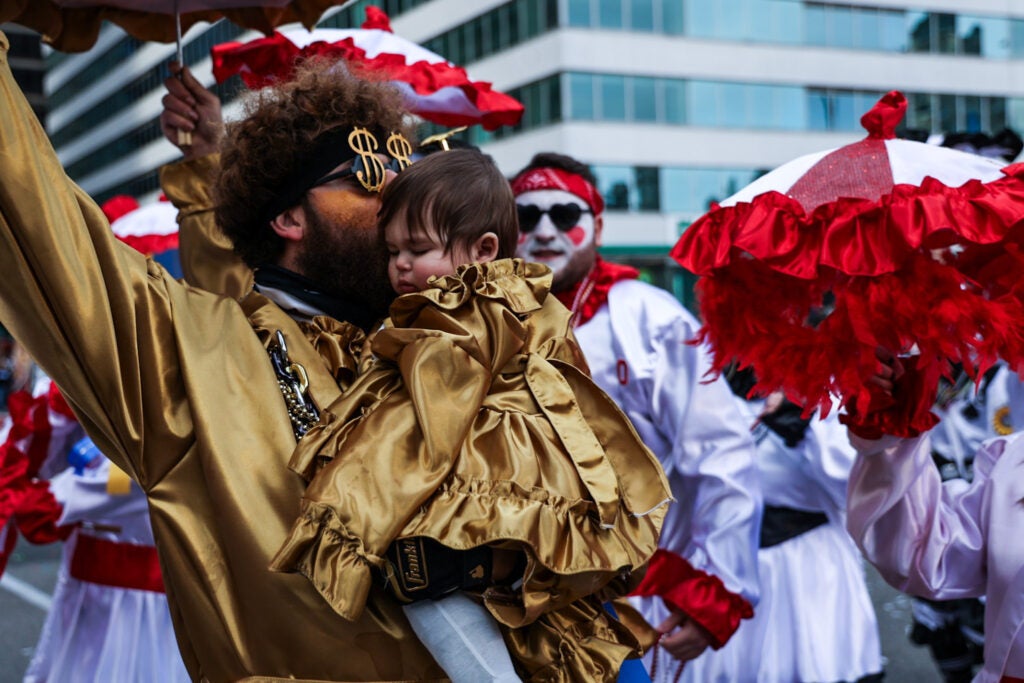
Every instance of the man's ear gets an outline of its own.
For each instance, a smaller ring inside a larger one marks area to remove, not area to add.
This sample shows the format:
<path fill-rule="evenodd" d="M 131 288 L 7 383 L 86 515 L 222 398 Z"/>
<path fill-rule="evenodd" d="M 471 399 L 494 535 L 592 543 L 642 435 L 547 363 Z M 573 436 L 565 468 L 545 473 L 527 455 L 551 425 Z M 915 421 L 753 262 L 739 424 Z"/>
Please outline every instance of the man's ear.
<path fill-rule="evenodd" d="M 286 241 L 301 241 L 304 235 L 306 224 L 306 218 L 304 209 L 301 205 L 297 205 L 288 209 L 277 216 L 272 220 L 270 224 L 275 233 Z"/>
<path fill-rule="evenodd" d="M 594 244 L 598 247 L 602 246 L 603 226 L 603 215 L 594 216 Z"/>
<path fill-rule="evenodd" d="M 477 239 L 470 248 L 469 253 L 470 262 L 479 263 L 484 263 L 492 261 L 497 257 L 499 248 L 499 241 L 497 235 L 493 232 L 486 232 Z"/>

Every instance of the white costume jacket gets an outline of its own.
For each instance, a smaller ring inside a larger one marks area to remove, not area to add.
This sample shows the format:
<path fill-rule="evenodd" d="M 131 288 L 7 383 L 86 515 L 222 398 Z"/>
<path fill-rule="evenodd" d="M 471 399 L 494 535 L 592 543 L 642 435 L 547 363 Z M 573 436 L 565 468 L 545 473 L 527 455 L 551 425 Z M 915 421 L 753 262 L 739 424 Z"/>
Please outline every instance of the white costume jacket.
<path fill-rule="evenodd" d="M 754 445 L 736 399 L 723 379 L 707 382 L 705 374 L 710 365 L 704 348 L 686 342 L 694 338 L 700 325 L 669 293 L 636 280 L 619 280 L 608 289 L 607 302 L 575 331 L 595 381 L 623 408 L 647 446 L 656 454 L 665 470 L 675 502 L 669 507 L 657 552 L 634 604 L 650 624 L 656 626 L 670 615 L 665 600 L 686 612 L 712 635 L 714 648 L 723 646 L 744 618 L 749 618 L 758 599 L 757 550 L 762 495 L 754 463 Z"/>
<path fill-rule="evenodd" d="M 700 657 L 684 669 L 693 680 L 728 683 L 782 683 L 838 681 L 853 681 L 882 671 L 881 649 L 875 612 L 866 586 L 861 556 L 845 528 L 845 502 L 848 477 L 856 455 L 834 410 L 826 419 L 812 418 L 801 440 L 790 448 L 783 437 L 760 422 L 752 431 L 757 447 L 757 462 L 766 508 L 759 560 L 761 595 L 755 614 L 720 651 Z M 803 526 L 771 532 L 770 515 L 789 512 L 823 513 L 823 518 Z M 764 399 L 741 402 L 748 423 L 754 425 L 765 407 Z"/>
<path fill-rule="evenodd" d="M 102 681 L 143 680 L 159 683 L 175 683 L 189 680 L 177 647 L 153 541 L 146 499 L 143 492 L 96 450 L 87 451 L 89 461 L 79 460 L 69 466 L 85 433 L 48 380 L 39 382 L 34 398 L 23 392 L 12 399 L 11 414 L 3 426 L 4 471 L 19 477 L 0 477 L 6 482 L 0 496 L 12 506 L 0 515 L 0 535 L 12 541 L 19 530 L 35 543 L 66 539 L 51 608 L 24 680 L 28 683 L 89 683 Z"/>
<path fill-rule="evenodd" d="M 860 453 L 851 474 L 848 495 L 848 528 L 865 554 L 891 585 L 908 594 L 940 600 L 986 596 L 984 665 L 974 683 L 998 683 L 1024 678 L 1024 534 L 1024 441 L 1021 434 L 987 441 L 974 457 L 974 480 L 969 487 L 943 485 L 932 459 L 929 436 L 903 440 L 888 436 L 876 441 L 850 437 Z"/>

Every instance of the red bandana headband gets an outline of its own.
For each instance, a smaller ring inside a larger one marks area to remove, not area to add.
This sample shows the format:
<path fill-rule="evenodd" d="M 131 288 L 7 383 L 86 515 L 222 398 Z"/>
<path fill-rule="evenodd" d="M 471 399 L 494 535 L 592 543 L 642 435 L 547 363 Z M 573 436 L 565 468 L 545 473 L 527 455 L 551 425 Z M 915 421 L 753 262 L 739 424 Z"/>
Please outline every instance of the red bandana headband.
<path fill-rule="evenodd" d="M 550 189 L 568 192 L 582 199 L 591 209 L 596 217 L 602 213 L 604 206 L 604 202 L 597 188 L 580 176 L 560 169 L 547 167 L 532 169 L 516 178 L 511 185 L 513 193 L 517 196 L 526 192 Z"/>

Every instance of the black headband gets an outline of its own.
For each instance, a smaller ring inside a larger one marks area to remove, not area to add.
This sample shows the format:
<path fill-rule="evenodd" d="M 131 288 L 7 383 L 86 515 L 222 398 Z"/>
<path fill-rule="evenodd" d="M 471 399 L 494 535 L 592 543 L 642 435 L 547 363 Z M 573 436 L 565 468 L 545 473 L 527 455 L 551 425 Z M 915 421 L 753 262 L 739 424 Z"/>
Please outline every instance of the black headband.
<path fill-rule="evenodd" d="M 340 126 L 326 131 L 318 136 L 310 145 L 307 153 L 299 157 L 295 171 L 286 181 L 281 184 L 260 213 L 260 223 L 268 223 L 283 212 L 299 203 L 303 195 L 331 170 L 363 153 L 372 154 L 382 152 L 377 141 L 383 139 L 378 130 L 375 134 L 369 132 L 357 142 L 356 149 L 349 142 L 349 136 L 360 128 L 351 129 Z M 365 143 L 363 147 L 358 146 Z"/>

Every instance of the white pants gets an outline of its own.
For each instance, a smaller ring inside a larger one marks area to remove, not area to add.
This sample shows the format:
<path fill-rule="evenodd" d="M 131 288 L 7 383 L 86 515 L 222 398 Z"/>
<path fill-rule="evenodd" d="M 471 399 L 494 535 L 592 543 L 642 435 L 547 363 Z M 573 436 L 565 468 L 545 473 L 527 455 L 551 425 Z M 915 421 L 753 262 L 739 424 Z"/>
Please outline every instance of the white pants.
<path fill-rule="evenodd" d="M 423 600 L 402 607 L 416 635 L 454 683 L 520 683 L 496 621 L 486 608 L 461 592 L 455 592 L 439 600 Z"/>

